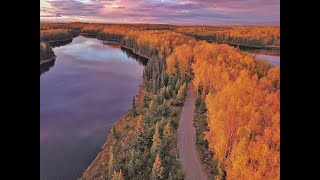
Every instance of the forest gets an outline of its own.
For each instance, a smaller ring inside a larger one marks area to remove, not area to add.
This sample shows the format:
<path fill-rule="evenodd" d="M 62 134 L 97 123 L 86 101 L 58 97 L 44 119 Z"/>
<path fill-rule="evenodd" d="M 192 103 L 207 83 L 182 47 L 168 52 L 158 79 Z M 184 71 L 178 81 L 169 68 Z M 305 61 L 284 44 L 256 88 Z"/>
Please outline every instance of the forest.
<path fill-rule="evenodd" d="M 49 30 L 44 30 L 40 31 L 40 41 L 46 41 L 44 42 L 53 41 L 68 40 L 73 38 L 73 34 L 67 29 L 47 29 Z"/>
<path fill-rule="evenodd" d="M 221 43 L 226 43 L 236 45 L 240 45 L 244 46 L 265 48 L 267 47 L 280 48 L 280 26 L 249 26 L 241 25 L 243 26 L 237 25 L 239 26 L 189 26 L 176 28 L 176 31 L 184 34 L 192 36 L 198 39 L 212 42 Z"/>
<path fill-rule="evenodd" d="M 240 51 L 239 49 L 226 45 L 211 44 L 204 41 L 200 41 L 191 47 L 184 46 L 180 52 L 178 47 L 176 50 L 167 60 L 168 73 L 173 74 L 178 73 L 183 74 L 191 69 L 194 74 L 193 79 L 193 83 L 198 92 L 199 102 L 205 102 L 204 110 L 207 110 L 208 130 L 204 130 L 204 138 L 208 143 L 208 147 L 214 154 L 214 159 L 217 163 L 218 176 L 216 174 L 217 179 L 280 179 L 280 86 L 280 68 L 272 67 L 265 61 L 255 59 L 252 55 Z M 191 54 L 194 56 L 182 56 L 181 53 L 187 54 Z M 192 66 L 186 65 L 191 58 Z"/>
<path fill-rule="evenodd" d="M 280 68 L 274 67 L 267 62 L 226 44 L 207 43 L 210 41 L 262 47 L 280 46 L 280 28 L 271 26 L 183 26 L 161 25 L 146 25 L 142 24 L 134 25 L 106 25 L 78 23 L 62 26 L 68 29 L 79 28 L 81 32 L 97 34 L 98 39 L 118 41 L 122 47 L 129 48 L 134 52 L 149 59 L 143 74 L 143 82 L 139 94 L 132 99 L 132 107 L 125 116 L 114 125 L 101 152 L 96 159 L 83 175 L 81 179 L 183 179 L 183 174 L 178 157 L 176 131 L 179 121 L 179 117 L 186 93 L 187 83 L 193 83 L 197 93 L 196 108 L 194 122 L 197 132 L 197 145 L 206 168 L 213 179 L 280 179 Z M 47 23 L 43 28 L 43 32 L 68 32 L 55 24 L 51 27 Z M 47 40 L 60 37 L 65 35 L 50 35 L 46 33 Z M 40 56 L 47 46 L 40 44 Z"/>

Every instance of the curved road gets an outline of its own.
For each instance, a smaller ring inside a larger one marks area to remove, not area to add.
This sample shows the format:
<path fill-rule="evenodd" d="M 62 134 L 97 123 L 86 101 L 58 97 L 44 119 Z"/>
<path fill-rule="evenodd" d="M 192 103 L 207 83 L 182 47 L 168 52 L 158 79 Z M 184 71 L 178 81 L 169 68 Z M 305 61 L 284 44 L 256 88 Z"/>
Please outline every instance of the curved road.
<path fill-rule="evenodd" d="M 185 180 L 209 180 L 205 172 L 197 150 L 196 147 L 196 131 L 193 125 L 194 107 L 196 96 L 194 91 L 192 82 L 189 82 L 185 103 L 183 107 L 179 123 L 178 132 L 178 140 L 179 158 L 182 164 L 182 168 L 185 174 Z"/>

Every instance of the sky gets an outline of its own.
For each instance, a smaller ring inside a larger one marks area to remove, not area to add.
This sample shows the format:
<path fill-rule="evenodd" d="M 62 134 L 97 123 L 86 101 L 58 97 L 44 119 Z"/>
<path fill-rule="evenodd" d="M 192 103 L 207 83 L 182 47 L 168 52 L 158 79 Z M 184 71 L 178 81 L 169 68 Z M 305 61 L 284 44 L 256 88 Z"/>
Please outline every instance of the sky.
<path fill-rule="evenodd" d="M 280 0 L 40 0 L 40 22 L 86 22 L 109 23 L 152 23 L 175 24 L 261 24 L 280 24 Z"/>

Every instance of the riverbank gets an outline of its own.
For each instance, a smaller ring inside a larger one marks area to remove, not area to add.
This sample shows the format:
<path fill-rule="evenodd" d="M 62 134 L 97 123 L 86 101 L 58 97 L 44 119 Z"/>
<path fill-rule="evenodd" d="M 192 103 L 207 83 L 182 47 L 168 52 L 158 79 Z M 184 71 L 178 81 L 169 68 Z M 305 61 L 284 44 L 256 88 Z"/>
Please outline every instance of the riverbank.
<path fill-rule="evenodd" d="M 69 39 L 56 40 L 48 41 L 44 41 L 48 43 L 60 42 L 69 41 L 73 39 L 74 38 L 67 38 Z"/>
<path fill-rule="evenodd" d="M 107 171 L 107 164 L 106 159 L 108 159 L 110 147 L 115 143 L 118 143 L 113 141 L 112 133 L 110 131 L 107 135 L 105 143 L 102 145 L 101 150 L 96 157 L 88 167 L 83 173 L 81 178 L 78 179 L 81 180 L 90 180 L 94 179 L 99 180 L 104 180 L 106 176 L 105 172 Z M 126 126 L 134 127 L 135 125 L 136 118 L 132 119 L 134 118 L 131 117 L 130 108 L 121 118 L 114 123 L 113 127 L 114 127 L 116 132 L 120 132 Z M 140 84 L 140 89 L 137 95 L 136 94 L 137 100 L 137 104 L 142 104 L 142 100 L 144 96 L 145 92 Z"/>
<path fill-rule="evenodd" d="M 227 44 L 234 47 L 239 47 L 240 49 L 253 50 L 280 50 L 280 46 L 254 46 L 242 44 L 238 44 L 225 42 L 217 42 L 220 44 Z M 207 41 L 210 43 L 213 43 L 211 42 Z"/>
<path fill-rule="evenodd" d="M 40 60 L 40 65 L 51 61 L 55 59 L 56 57 L 55 55 L 54 57 L 44 60 Z"/>
<path fill-rule="evenodd" d="M 133 50 L 135 49 L 125 46 L 121 45 L 121 47 L 132 51 L 133 53 L 144 58 L 149 59 L 149 57 L 143 55 L 135 51 Z"/>
<path fill-rule="evenodd" d="M 97 34 L 93 34 L 81 32 L 80 33 L 79 35 L 90 38 L 96 38 L 97 36 Z"/>

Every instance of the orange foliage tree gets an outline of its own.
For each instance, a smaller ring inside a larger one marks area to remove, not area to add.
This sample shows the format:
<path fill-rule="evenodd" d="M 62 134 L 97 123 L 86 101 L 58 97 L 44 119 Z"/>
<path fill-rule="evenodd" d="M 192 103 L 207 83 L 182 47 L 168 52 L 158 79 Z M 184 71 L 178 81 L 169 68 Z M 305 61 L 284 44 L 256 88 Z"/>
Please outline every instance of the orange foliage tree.
<path fill-rule="evenodd" d="M 219 165 L 220 175 L 224 176 L 228 179 L 279 179 L 280 171 L 280 81 L 280 69 L 273 67 L 265 61 L 257 59 L 251 55 L 225 44 L 211 44 L 204 41 L 194 43 L 184 44 L 176 48 L 172 54 L 167 58 L 167 73 L 175 75 L 181 75 L 190 72 L 190 66 L 192 63 L 193 81 L 196 90 L 200 87 L 203 90 L 202 97 L 206 102 L 209 131 L 205 132 L 205 137 L 209 143 L 209 148 L 215 153 L 214 157 L 217 161 Z"/>

